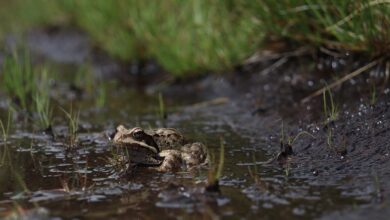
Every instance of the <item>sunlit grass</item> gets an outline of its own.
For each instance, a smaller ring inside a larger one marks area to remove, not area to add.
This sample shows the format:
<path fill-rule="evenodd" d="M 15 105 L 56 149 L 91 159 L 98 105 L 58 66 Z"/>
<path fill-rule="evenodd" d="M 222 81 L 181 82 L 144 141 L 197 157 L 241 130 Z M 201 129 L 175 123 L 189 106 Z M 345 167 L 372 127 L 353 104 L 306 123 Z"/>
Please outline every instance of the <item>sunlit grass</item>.
<path fill-rule="evenodd" d="M 390 33 L 389 27 L 390 23 L 390 1 L 386 0 L 363 0 L 359 1 L 347 0 L 343 1 L 333 0 L 328 1 L 316 0 L 298 0 L 294 1 L 284 0 L 278 1 L 265 0 L 258 2 L 251 2 L 251 8 L 257 12 L 256 17 L 261 20 L 264 27 L 271 34 L 276 37 L 286 37 L 301 42 L 306 42 L 316 45 L 320 44 L 335 48 L 339 48 L 358 51 L 370 51 L 374 53 L 382 51 L 383 52 L 389 49 Z"/>

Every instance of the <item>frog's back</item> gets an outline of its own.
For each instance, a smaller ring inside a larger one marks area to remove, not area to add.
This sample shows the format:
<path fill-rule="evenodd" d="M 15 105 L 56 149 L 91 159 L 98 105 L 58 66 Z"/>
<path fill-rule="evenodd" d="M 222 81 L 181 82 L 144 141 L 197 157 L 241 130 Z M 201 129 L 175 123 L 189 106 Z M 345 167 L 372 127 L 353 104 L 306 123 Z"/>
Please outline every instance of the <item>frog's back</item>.
<path fill-rule="evenodd" d="M 154 140 L 160 148 L 161 150 L 168 149 L 178 149 L 185 144 L 185 139 L 183 135 L 178 131 L 176 129 L 170 128 L 158 128 L 158 129 L 151 131 L 149 131 L 153 137 Z"/>

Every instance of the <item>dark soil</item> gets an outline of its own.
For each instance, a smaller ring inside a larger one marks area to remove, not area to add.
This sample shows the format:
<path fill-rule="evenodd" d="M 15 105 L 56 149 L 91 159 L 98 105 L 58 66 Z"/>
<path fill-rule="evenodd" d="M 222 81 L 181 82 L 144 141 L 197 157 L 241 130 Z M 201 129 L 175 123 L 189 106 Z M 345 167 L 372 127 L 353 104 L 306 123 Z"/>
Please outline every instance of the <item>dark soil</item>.
<path fill-rule="evenodd" d="M 255 142 L 263 141 L 264 136 L 268 136 L 266 142 L 270 143 L 261 149 L 275 156 L 280 150 L 281 127 L 283 122 L 285 131 L 284 135 L 294 137 L 302 131 L 306 131 L 314 136 L 302 135 L 292 145 L 293 155 L 289 156 L 290 176 L 307 179 L 308 185 L 327 186 L 335 186 L 342 191 L 342 195 L 350 196 L 352 195 L 365 202 L 364 206 L 352 207 L 322 217 L 327 218 L 354 219 L 358 218 L 365 219 L 371 216 L 378 218 L 386 219 L 389 208 L 388 198 L 390 194 L 390 164 L 389 155 L 390 145 L 387 141 L 390 137 L 390 99 L 388 95 L 389 89 L 383 83 L 383 78 L 378 77 L 378 68 L 355 78 L 338 87 L 333 93 L 335 104 L 339 106 L 337 119 L 329 122 L 323 112 L 323 97 L 319 96 L 302 105 L 301 100 L 320 87 L 322 82 L 326 81 L 331 82 L 330 76 L 325 74 L 318 74 L 318 68 L 306 69 L 302 71 L 301 65 L 306 67 L 319 62 L 311 57 L 290 58 L 280 69 L 264 74 L 264 68 L 268 65 L 261 65 L 241 68 L 249 68 L 246 72 L 236 71 L 227 76 L 209 76 L 195 83 L 168 88 L 168 92 L 172 91 L 199 88 L 203 88 L 196 93 L 207 97 L 228 96 L 230 101 L 223 105 L 208 107 L 193 111 L 201 111 L 228 122 L 234 131 L 243 136 L 248 136 Z M 370 88 L 375 83 L 381 89 L 376 91 L 377 96 L 374 103 L 371 97 Z M 352 69 L 347 66 L 337 71 L 347 73 Z M 276 163 L 271 166 L 286 166 L 285 163 Z M 267 135 L 258 133 L 265 130 Z"/>

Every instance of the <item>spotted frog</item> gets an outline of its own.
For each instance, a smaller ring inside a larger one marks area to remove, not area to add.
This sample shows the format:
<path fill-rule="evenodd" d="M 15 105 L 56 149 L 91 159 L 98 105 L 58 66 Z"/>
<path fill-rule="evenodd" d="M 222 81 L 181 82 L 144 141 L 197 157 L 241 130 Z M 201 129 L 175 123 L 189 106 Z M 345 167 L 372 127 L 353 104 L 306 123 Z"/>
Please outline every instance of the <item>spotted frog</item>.
<path fill-rule="evenodd" d="M 172 128 L 162 128 L 145 130 L 139 127 L 128 129 L 121 125 L 119 125 L 112 137 L 113 143 L 118 146 L 125 147 L 126 154 L 128 155 L 128 160 L 132 165 L 148 167 L 163 172 L 172 172 L 180 170 L 181 168 L 190 169 L 208 164 L 208 154 L 207 147 L 203 144 L 199 142 L 188 142 L 180 132 Z"/>

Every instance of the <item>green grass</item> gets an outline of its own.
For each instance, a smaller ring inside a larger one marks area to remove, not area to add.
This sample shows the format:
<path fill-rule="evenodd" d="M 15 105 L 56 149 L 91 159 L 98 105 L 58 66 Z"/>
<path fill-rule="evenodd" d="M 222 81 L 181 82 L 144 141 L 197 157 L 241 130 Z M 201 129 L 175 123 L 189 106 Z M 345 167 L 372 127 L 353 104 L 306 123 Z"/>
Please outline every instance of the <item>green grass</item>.
<path fill-rule="evenodd" d="M 9 109 L 6 123 L 4 123 L 0 118 L 0 125 L 2 137 L 4 143 L 6 144 L 7 140 L 8 140 L 10 128 L 12 121 L 12 116 L 13 110 Z"/>
<path fill-rule="evenodd" d="M 34 101 L 35 111 L 38 117 L 38 122 L 41 128 L 46 129 L 48 129 L 52 127 L 53 110 L 51 106 L 50 97 L 50 90 L 48 82 L 48 69 L 44 68 L 41 75 L 39 80 L 38 81 L 38 87 L 34 97 Z"/>
<path fill-rule="evenodd" d="M 6 91 L 9 96 L 14 102 L 19 107 L 23 110 L 27 110 L 32 101 L 32 94 L 35 94 L 36 85 L 35 84 L 35 74 L 31 64 L 29 56 L 26 50 L 21 58 L 16 52 L 10 56 L 6 57 L 4 62 L 2 74 L 2 84 Z"/>
<path fill-rule="evenodd" d="M 78 26 L 87 32 L 96 45 L 107 51 L 112 55 L 124 61 L 133 61 L 153 58 L 168 71 L 178 76 L 194 73 L 225 70 L 243 62 L 257 50 L 268 46 L 267 42 L 277 40 L 293 40 L 299 45 L 318 47 L 324 45 L 328 47 L 363 52 L 374 55 L 386 53 L 390 48 L 390 0 L 362 0 L 358 1 L 348 0 L 282 0 L 278 1 L 268 0 L 251 1 L 239 0 L 235 1 L 227 0 L 168 0 L 164 1 L 154 0 L 147 1 L 129 0 L 108 1 L 104 0 L 84 1 L 71 0 L 65 1 L 52 1 L 48 0 L 26 1 L 18 0 L 11 3 L 0 0 L 0 19 L 7 22 L 0 22 L 0 33 L 33 26 L 52 24 L 69 24 Z"/>
<path fill-rule="evenodd" d="M 80 66 L 77 72 L 74 77 L 73 82 L 74 86 L 80 89 L 82 89 L 86 91 L 89 95 L 93 94 L 94 96 L 97 87 L 99 87 L 99 84 L 96 83 L 96 79 L 95 79 L 90 66 L 89 63 L 88 63 Z"/>
<path fill-rule="evenodd" d="M 48 71 L 46 67 L 39 69 L 34 68 L 30 61 L 29 53 L 26 49 L 21 57 L 17 51 L 6 57 L 5 60 L 2 72 L 2 86 L 12 101 L 12 105 L 16 107 L 15 109 L 30 113 L 29 115 L 36 115 L 36 117 L 29 118 L 32 120 L 44 129 L 50 128 L 52 121 L 52 111 L 50 101 L 50 93 Z"/>
<path fill-rule="evenodd" d="M 339 116 L 339 111 L 338 107 L 335 103 L 333 99 L 333 96 L 330 90 L 329 89 L 323 92 L 323 109 L 326 120 L 326 123 L 329 122 L 337 120 Z"/>
<path fill-rule="evenodd" d="M 13 111 L 10 109 L 9 109 L 7 118 L 6 122 L 2 122 L 4 121 L 0 119 L 0 126 L 2 137 L 3 144 L 0 148 L 0 167 L 1 167 L 5 164 L 6 158 L 6 156 L 9 156 L 9 151 L 7 143 L 9 136 L 10 129 L 12 121 L 12 117 Z"/>
<path fill-rule="evenodd" d="M 208 176 L 208 185 L 211 186 L 218 186 L 218 182 L 222 175 L 223 170 L 224 166 L 225 158 L 225 146 L 223 138 L 220 138 L 220 151 L 218 163 L 217 165 L 215 158 L 212 155 L 208 158 L 211 158 L 211 168 L 209 169 Z"/>
<path fill-rule="evenodd" d="M 158 98 L 159 106 L 158 115 L 161 120 L 163 120 L 167 118 L 167 114 L 164 100 L 162 93 L 161 92 L 158 94 Z"/>
<path fill-rule="evenodd" d="M 60 107 L 61 110 L 65 115 L 68 121 L 68 132 L 69 148 L 72 148 L 77 146 L 77 135 L 79 123 L 79 117 L 80 111 L 74 112 L 72 105 L 69 111 L 68 111 Z"/>
<path fill-rule="evenodd" d="M 337 0 L 284 0 L 278 1 L 264 0 L 260 2 L 252 2 L 252 7 L 257 13 L 258 19 L 262 21 L 269 33 L 277 37 L 281 37 L 293 39 L 299 42 L 320 45 L 320 44 L 332 47 L 358 51 L 384 52 L 389 50 L 390 34 L 390 1 L 386 0 L 362 0 L 358 1 L 348 0 L 341 1 Z"/>
<path fill-rule="evenodd" d="M 107 85 L 103 84 L 105 83 L 100 83 L 98 88 L 97 89 L 97 93 L 95 101 L 95 106 L 100 109 L 104 107 L 107 102 Z"/>

